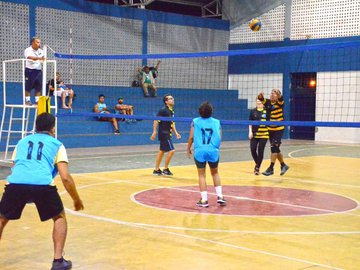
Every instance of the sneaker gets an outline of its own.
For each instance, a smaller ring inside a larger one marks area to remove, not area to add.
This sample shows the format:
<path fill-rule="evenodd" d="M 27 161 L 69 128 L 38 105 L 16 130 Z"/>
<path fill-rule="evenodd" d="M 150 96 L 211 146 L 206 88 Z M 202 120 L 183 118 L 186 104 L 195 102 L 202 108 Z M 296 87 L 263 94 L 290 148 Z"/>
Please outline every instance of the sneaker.
<path fill-rule="evenodd" d="M 290 167 L 286 165 L 285 165 L 281 168 L 281 172 L 280 175 L 284 175 L 286 172 Z"/>
<path fill-rule="evenodd" d="M 256 167 L 254 169 L 254 173 L 255 175 L 259 175 L 260 174 L 259 169 L 260 168 Z"/>
<path fill-rule="evenodd" d="M 207 208 L 209 206 L 208 201 L 204 201 L 200 199 L 196 204 L 196 205 L 200 207 L 204 207 Z"/>
<path fill-rule="evenodd" d="M 72 268 L 72 262 L 70 260 L 66 260 L 64 258 L 62 262 L 53 261 L 51 270 L 67 270 Z"/>
<path fill-rule="evenodd" d="M 268 176 L 275 174 L 274 173 L 273 169 L 269 168 L 264 172 L 262 173 L 263 175 Z"/>
<path fill-rule="evenodd" d="M 156 175 L 161 176 L 163 172 L 162 173 L 161 169 L 157 169 L 159 170 L 154 170 L 153 173 L 153 175 Z"/>
<path fill-rule="evenodd" d="M 217 203 L 221 206 L 225 206 L 227 202 L 224 197 L 217 197 Z"/>
<path fill-rule="evenodd" d="M 115 130 L 114 133 L 115 135 L 119 135 L 120 133 L 120 131 L 119 130 Z"/>
<path fill-rule="evenodd" d="M 169 170 L 169 168 L 165 169 L 164 169 L 162 173 L 164 174 L 162 175 L 166 175 L 171 176 L 174 174 Z"/>
<path fill-rule="evenodd" d="M 27 101 L 26 100 L 25 105 L 29 106 L 33 106 L 33 103 L 31 101 Z"/>

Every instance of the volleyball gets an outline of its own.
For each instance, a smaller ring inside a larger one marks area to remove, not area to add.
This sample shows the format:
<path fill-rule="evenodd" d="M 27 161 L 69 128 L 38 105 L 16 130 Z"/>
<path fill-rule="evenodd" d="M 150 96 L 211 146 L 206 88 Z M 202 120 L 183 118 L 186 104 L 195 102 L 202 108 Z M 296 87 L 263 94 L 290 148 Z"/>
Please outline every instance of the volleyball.
<path fill-rule="evenodd" d="M 253 31 L 259 31 L 261 27 L 261 21 L 257 18 L 252 20 L 251 21 L 249 24 L 250 29 Z"/>

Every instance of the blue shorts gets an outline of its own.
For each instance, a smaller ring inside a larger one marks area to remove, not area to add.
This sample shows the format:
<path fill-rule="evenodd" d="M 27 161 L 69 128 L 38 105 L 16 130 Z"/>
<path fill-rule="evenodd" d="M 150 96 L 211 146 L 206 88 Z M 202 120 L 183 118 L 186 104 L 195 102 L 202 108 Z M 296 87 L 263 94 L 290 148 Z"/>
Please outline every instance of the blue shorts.
<path fill-rule="evenodd" d="M 213 148 L 215 149 L 195 149 L 194 154 L 194 158 L 197 168 L 204 168 L 206 167 L 206 163 L 209 163 L 210 168 L 216 168 L 218 167 L 219 159 L 219 149 Z"/>
<path fill-rule="evenodd" d="M 160 151 L 167 152 L 171 151 L 175 149 L 173 143 L 171 139 L 167 139 L 169 140 L 160 140 Z"/>
<path fill-rule="evenodd" d="M 25 90 L 27 91 L 31 91 L 33 88 L 37 92 L 41 91 L 42 85 L 42 70 L 32 69 L 25 68 Z"/>

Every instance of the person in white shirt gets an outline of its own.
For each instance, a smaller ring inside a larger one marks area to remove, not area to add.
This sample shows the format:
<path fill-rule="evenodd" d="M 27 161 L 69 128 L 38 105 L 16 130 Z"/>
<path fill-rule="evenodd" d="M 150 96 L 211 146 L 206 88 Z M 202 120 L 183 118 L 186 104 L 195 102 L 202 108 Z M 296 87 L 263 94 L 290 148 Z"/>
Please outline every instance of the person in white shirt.
<path fill-rule="evenodd" d="M 45 59 L 44 51 L 40 49 L 41 41 L 38 37 L 33 37 L 31 40 L 31 46 L 25 49 L 24 53 L 25 59 L 29 59 L 33 61 L 26 61 L 25 70 L 25 105 L 32 105 L 30 97 L 30 91 L 35 88 L 35 103 L 37 103 L 39 99 L 42 86 L 42 63 Z"/>

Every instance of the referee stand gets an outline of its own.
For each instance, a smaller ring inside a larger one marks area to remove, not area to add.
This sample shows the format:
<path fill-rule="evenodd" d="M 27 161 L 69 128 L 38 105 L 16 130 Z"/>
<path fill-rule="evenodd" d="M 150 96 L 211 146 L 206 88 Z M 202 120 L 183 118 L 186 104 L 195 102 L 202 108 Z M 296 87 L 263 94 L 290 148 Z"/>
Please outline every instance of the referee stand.
<path fill-rule="evenodd" d="M 53 64 L 53 76 L 55 83 L 55 91 L 54 95 L 56 96 L 57 87 L 56 82 L 56 60 L 47 60 L 43 61 L 42 74 L 42 90 L 39 104 L 35 104 L 31 106 L 25 104 L 25 61 L 34 61 L 27 59 L 14 59 L 12 60 L 7 60 L 3 61 L 3 107 L 0 131 L 0 144 L 1 150 L 4 150 L 4 155 L 0 159 L 0 163 L 7 164 L 11 164 L 12 162 L 10 152 L 12 153 L 18 141 L 28 135 L 35 133 L 35 122 L 37 114 L 54 109 L 55 115 L 57 114 L 57 100 L 55 97 L 55 106 L 50 106 L 49 98 L 46 94 L 46 78 L 47 64 Z M 7 78 L 11 76 L 10 72 L 14 69 L 7 67 L 12 64 L 21 65 L 22 77 L 22 98 L 21 100 L 14 97 L 21 97 L 17 93 L 19 89 L 18 87 L 8 87 L 10 83 L 15 85 L 14 81 Z M 48 109 L 44 111 L 44 105 L 49 105 Z M 46 58 L 46 46 L 44 46 L 44 53 Z M 6 94 L 14 94 L 16 91 L 16 95 L 9 96 Z M 56 122 L 56 131 L 57 129 L 57 120 Z"/>

